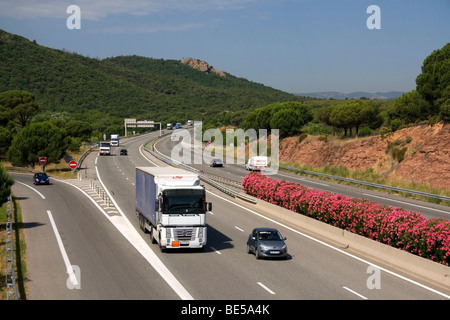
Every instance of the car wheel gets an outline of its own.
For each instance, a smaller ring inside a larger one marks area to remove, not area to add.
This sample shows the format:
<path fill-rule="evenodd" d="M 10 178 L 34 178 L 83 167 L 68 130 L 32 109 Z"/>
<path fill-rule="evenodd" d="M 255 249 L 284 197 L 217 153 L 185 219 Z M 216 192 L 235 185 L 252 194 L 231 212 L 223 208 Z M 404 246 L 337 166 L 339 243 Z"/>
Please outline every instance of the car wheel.
<path fill-rule="evenodd" d="M 247 246 L 246 250 L 248 254 L 252 253 L 250 247 L 248 243 Z"/>
<path fill-rule="evenodd" d="M 255 257 L 258 261 L 260 258 L 259 251 L 256 247 L 255 249 Z"/>

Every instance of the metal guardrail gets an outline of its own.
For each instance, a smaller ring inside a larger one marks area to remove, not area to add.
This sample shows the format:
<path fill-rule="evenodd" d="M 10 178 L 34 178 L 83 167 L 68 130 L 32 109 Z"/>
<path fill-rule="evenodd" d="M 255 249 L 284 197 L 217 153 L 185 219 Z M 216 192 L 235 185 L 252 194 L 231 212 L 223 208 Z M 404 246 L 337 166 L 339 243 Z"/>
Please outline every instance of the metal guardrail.
<path fill-rule="evenodd" d="M 412 194 L 430 198 L 440 199 L 441 200 L 450 201 L 450 197 L 446 196 L 439 195 L 401 188 L 383 185 L 359 180 L 342 177 L 321 173 L 290 167 L 279 165 L 280 169 L 313 175 L 324 177 L 332 179 L 339 180 L 355 184 L 363 185 L 381 189 L 389 190 L 399 192 Z M 145 149 L 149 152 L 152 153 L 155 157 L 160 158 L 158 154 L 157 154 L 152 150 Z M 188 170 L 193 170 L 195 169 L 185 166 L 184 167 Z M 206 175 L 202 174 L 203 179 L 207 179 Z M 167 159 L 159 159 L 167 163 Z M 234 190 L 234 193 L 238 194 L 240 193 L 236 193 Z M 221 177 L 216 177 L 219 179 Z M 153 142 L 152 147 L 153 149 Z"/>
<path fill-rule="evenodd" d="M 74 170 L 74 174 L 77 170 L 80 170 L 81 165 L 85 157 L 94 149 L 98 147 L 99 146 L 95 145 L 93 146 L 89 149 L 87 150 L 82 154 L 77 162 L 77 166 Z"/>
<path fill-rule="evenodd" d="M 215 178 L 218 180 L 222 179 L 209 174 L 208 173 L 209 177 L 200 171 L 193 168 L 172 160 L 162 155 L 157 153 L 153 150 L 144 147 L 144 150 L 150 153 L 155 157 L 160 160 L 170 165 L 184 169 L 189 171 L 194 172 L 199 175 L 200 179 L 206 182 L 214 187 L 219 190 L 235 198 L 238 198 L 252 203 L 256 203 L 257 199 L 248 195 L 223 185 L 222 183 L 217 182 Z M 152 147 L 153 149 L 153 142 Z"/>
<path fill-rule="evenodd" d="M 10 195 L 7 201 L 7 208 L 5 226 L 6 224 L 6 238 L 5 242 L 6 258 L 5 279 L 6 291 L 6 299 L 10 301 L 10 297 L 14 297 L 14 300 L 18 300 L 17 288 L 16 284 L 14 256 L 13 233 L 13 207 L 12 196 Z"/>
<path fill-rule="evenodd" d="M 388 186 L 374 183 L 368 182 L 352 179 L 321 173 L 300 169 L 294 168 L 281 165 L 278 167 L 286 170 L 314 175 L 352 183 L 357 184 L 368 186 L 400 192 L 413 194 L 422 196 L 427 197 L 450 201 L 450 197 L 433 194 L 412 190 L 395 187 Z"/>

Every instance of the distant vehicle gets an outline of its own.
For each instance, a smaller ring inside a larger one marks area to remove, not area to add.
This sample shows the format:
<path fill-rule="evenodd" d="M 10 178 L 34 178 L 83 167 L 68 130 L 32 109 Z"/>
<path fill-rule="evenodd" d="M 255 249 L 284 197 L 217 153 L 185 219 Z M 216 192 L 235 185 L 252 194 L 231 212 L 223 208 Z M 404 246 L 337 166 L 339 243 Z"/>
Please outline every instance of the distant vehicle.
<path fill-rule="evenodd" d="M 111 134 L 111 146 L 119 146 L 119 135 L 117 134 Z"/>
<path fill-rule="evenodd" d="M 247 243 L 247 253 L 254 253 L 256 258 L 256 259 L 265 258 L 272 258 L 276 257 L 281 258 L 287 258 L 287 247 L 285 242 L 286 238 L 281 235 L 279 231 L 273 228 L 255 228 L 249 236 Z"/>
<path fill-rule="evenodd" d="M 120 155 L 127 155 L 127 149 L 121 149 L 120 151 Z"/>
<path fill-rule="evenodd" d="M 167 130 L 172 130 L 173 128 L 173 124 L 171 123 L 167 123 Z"/>
<path fill-rule="evenodd" d="M 214 158 L 216 159 L 212 159 L 210 163 L 210 166 L 213 167 L 223 167 L 223 163 L 221 159 Z"/>
<path fill-rule="evenodd" d="M 268 157 L 266 156 L 254 156 L 249 159 L 246 165 L 246 170 L 251 170 L 249 171 L 258 170 L 262 170 L 267 168 L 268 166 Z"/>
<path fill-rule="evenodd" d="M 50 179 L 46 173 L 44 172 L 37 172 L 39 173 L 35 173 L 33 177 L 33 183 L 34 185 L 43 184 L 50 184 Z"/>
<path fill-rule="evenodd" d="M 175 128 L 176 129 L 180 129 L 181 127 L 181 123 L 176 123 Z"/>
<path fill-rule="evenodd" d="M 110 155 L 111 153 L 111 146 L 109 142 L 101 142 L 100 145 L 100 149 L 99 151 L 100 155 Z"/>
<path fill-rule="evenodd" d="M 194 124 L 193 121 L 194 120 L 188 120 L 187 123 L 187 125 L 192 126 Z"/>

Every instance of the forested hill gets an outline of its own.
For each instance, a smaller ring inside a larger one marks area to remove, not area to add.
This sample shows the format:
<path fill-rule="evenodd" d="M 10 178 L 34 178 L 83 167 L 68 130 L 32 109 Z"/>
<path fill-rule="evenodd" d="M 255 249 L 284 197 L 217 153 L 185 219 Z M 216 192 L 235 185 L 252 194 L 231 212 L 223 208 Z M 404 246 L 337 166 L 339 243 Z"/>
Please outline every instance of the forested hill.
<path fill-rule="evenodd" d="M 206 73 L 195 69 L 176 60 L 155 59 L 136 56 L 126 56 L 104 59 L 89 58 L 78 54 L 44 47 L 22 37 L 0 30 L 0 92 L 11 90 L 25 90 L 34 94 L 43 111 L 58 112 L 65 111 L 74 114 L 81 114 L 90 110 L 96 110 L 114 117 L 144 117 L 162 121 L 176 117 L 183 119 L 191 118 L 196 119 L 217 114 L 222 111 L 228 110 L 232 111 L 245 110 L 261 107 L 274 102 L 302 100 L 300 97 L 231 75 L 227 73 L 223 76 L 213 73 Z"/>

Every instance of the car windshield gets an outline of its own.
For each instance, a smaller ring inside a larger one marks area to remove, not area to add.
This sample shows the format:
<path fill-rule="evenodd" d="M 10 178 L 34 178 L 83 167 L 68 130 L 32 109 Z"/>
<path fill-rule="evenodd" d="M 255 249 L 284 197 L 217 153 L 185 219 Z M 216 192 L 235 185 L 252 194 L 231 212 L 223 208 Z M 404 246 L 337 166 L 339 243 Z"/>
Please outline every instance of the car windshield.
<path fill-rule="evenodd" d="M 221 159 L 213 159 L 212 162 L 217 163 L 217 164 L 222 163 Z"/>
<path fill-rule="evenodd" d="M 273 230 L 262 230 L 264 231 L 259 231 L 258 234 L 259 240 L 268 241 L 277 241 L 282 240 L 281 234 L 277 231 Z"/>
<path fill-rule="evenodd" d="M 47 174 L 45 173 L 36 173 L 35 177 L 36 176 L 38 178 L 46 178 L 47 176 Z"/>
<path fill-rule="evenodd" d="M 174 189 L 172 190 L 165 190 L 163 193 L 163 200 L 162 213 L 167 214 L 173 214 L 196 213 L 205 213 L 205 195 L 204 190 L 194 189 Z"/>

